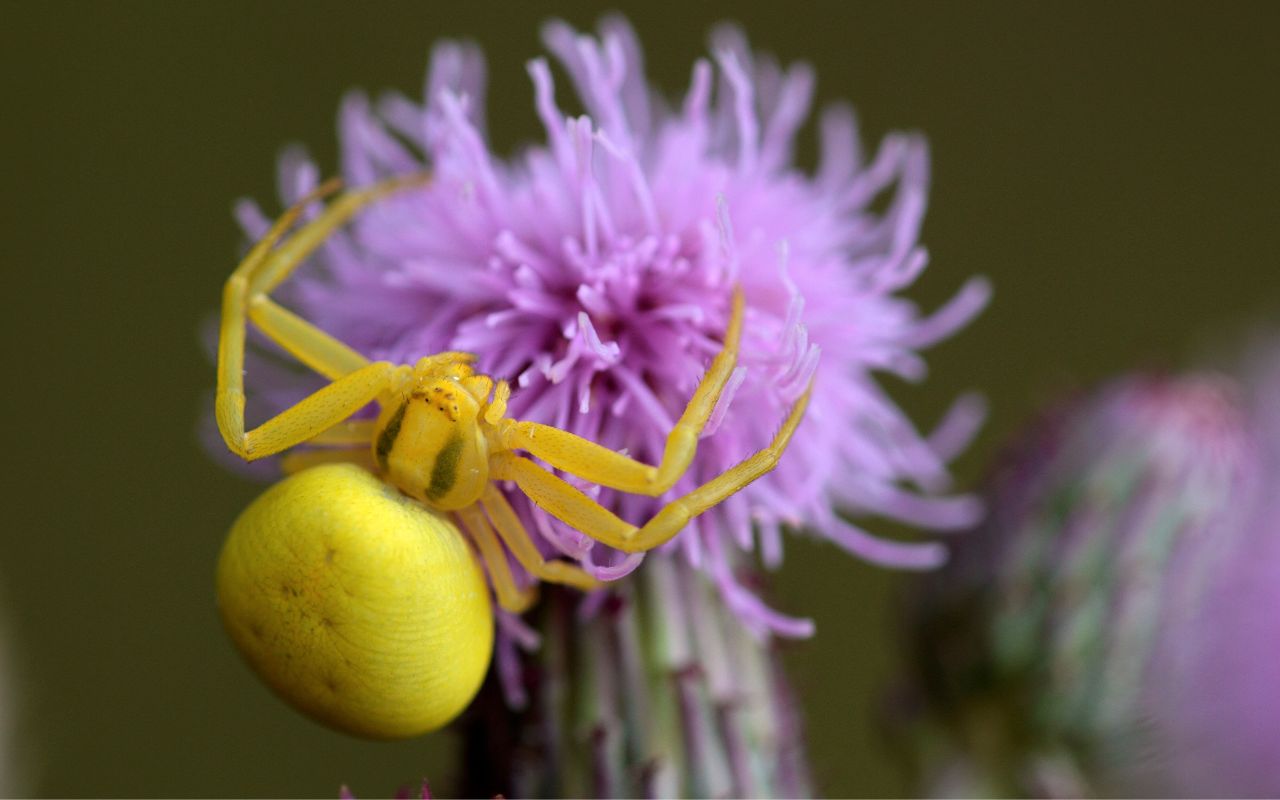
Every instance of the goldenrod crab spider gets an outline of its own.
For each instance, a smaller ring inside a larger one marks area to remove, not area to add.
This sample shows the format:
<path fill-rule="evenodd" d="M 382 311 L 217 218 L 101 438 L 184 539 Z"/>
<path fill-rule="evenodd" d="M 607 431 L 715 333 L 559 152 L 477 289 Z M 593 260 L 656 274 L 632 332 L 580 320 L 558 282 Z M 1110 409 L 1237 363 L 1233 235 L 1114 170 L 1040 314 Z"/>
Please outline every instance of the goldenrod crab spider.
<path fill-rule="evenodd" d="M 493 618 L 487 585 L 460 525 L 484 563 L 500 606 L 518 614 L 531 604 L 535 589 L 521 590 L 512 578 L 503 545 L 533 577 L 588 590 L 599 584 L 571 562 L 544 559 L 495 481 L 510 481 L 547 513 L 601 542 L 625 552 L 647 551 L 671 539 L 692 519 L 774 468 L 803 416 L 809 392 L 795 403 L 769 446 L 665 506 L 642 527 L 629 524 L 521 452 L 590 482 L 629 493 L 660 497 L 684 474 L 696 454 L 697 440 L 736 364 L 743 320 L 743 295 L 735 289 L 724 342 L 667 439 L 661 463 L 651 466 L 554 427 L 505 417 L 510 385 L 475 372 L 473 355 L 450 351 L 422 358 L 411 366 L 370 360 L 274 302 L 268 295 L 335 230 L 368 204 L 427 178 L 419 176 L 385 182 L 341 195 L 286 240 L 306 206 L 335 193 L 341 185 L 332 180 L 286 211 L 239 265 L 225 285 L 219 343 L 216 420 L 229 449 L 249 461 L 304 443 L 323 447 L 286 457 L 287 478 L 259 497 L 235 522 L 220 557 L 217 580 L 220 611 L 231 637 L 264 680 L 298 709 L 335 728 L 377 739 L 413 736 L 443 726 L 466 706 L 483 680 L 492 648 Z M 331 383 L 253 430 L 245 431 L 243 374 L 246 327 L 249 322 Z M 347 419 L 372 401 L 382 409 L 375 421 Z"/>

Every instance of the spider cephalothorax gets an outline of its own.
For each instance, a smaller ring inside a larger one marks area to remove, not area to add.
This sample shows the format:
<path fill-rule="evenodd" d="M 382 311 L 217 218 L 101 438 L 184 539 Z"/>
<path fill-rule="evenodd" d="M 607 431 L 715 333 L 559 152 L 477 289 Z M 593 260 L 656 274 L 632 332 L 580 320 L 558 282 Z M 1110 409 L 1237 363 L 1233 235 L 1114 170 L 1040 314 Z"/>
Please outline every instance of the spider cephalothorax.
<path fill-rule="evenodd" d="M 470 354 L 446 353 L 420 360 L 397 397 L 385 405 L 372 431 L 373 459 L 383 477 L 406 494 L 437 510 L 455 511 L 478 503 L 489 478 L 489 425 L 482 425 L 481 414 L 487 409 L 494 382 L 486 376 L 473 374 Z"/>

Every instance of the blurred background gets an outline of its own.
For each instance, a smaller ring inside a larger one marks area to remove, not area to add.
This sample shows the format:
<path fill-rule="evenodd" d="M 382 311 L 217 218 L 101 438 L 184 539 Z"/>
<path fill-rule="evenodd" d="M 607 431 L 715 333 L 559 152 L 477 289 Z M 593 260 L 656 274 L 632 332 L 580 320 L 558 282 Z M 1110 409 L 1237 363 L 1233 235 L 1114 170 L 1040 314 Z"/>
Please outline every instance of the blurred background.
<path fill-rule="evenodd" d="M 335 796 L 341 782 L 370 797 L 421 776 L 447 777 L 456 745 L 448 732 L 391 745 L 361 742 L 319 728 L 283 706 L 252 676 L 223 634 L 213 606 L 212 569 L 225 530 L 262 487 L 211 462 L 197 439 L 215 376 L 200 339 L 242 243 L 230 206 L 241 195 L 275 206 L 275 160 L 283 145 L 302 141 L 333 172 L 338 100 L 351 87 L 419 94 L 430 44 L 441 37 L 473 38 L 490 58 L 490 128 L 500 152 L 540 135 L 523 62 L 539 53 L 538 24 L 552 14 L 591 27 L 601 9 L 586 4 L 178 3 L 6 3 L 0 31 L 4 196 L 0 225 L 4 283 L 5 418 L 11 435 L 0 536 L 1 791 L 56 796 Z M 682 93 L 713 22 L 737 19 L 759 49 L 815 64 L 820 102 L 846 98 L 856 105 L 869 144 L 891 129 L 922 129 L 932 143 L 935 181 L 924 236 L 933 264 L 910 295 L 932 308 L 975 272 L 994 279 L 995 303 L 974 326 L 929 354 L 933 374 L 923 387 L 888 387 L 925 427 L 958 391 L 978 387 L 991 399 L 991 422 L 957 470 L 970 485 L 1007 435 L 1054 393 L 1135 366 L 1181 366 L 1227 345 L 1251 323 L 1274 320 L 1280 307 L 1280 122 L 1275 5 L 1103 4 L 817 4 L 648 2 L 625 11 L 646 47 L 650 77 L 671 93 Z M 815 617 L 818 636 L 786 648 L 803 699 L 818 787 L 828 795 L 895 795 L 908 787 L 879 727 L 880 692 L 899 667 L 894 594 L 905 577 L 863 565 L 811 541 L 792 540 L 771 601 L 787 612 Z"/>

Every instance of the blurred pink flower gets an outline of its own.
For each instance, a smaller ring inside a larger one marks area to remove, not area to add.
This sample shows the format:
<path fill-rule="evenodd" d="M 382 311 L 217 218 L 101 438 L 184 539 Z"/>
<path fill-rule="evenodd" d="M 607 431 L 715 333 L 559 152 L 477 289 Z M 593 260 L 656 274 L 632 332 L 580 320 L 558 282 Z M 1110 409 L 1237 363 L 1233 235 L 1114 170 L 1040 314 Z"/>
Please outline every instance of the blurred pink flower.
<path fill-rule="evenodd" d="M 916 666 L 935 718 L 947 732 L 925 747 L 935 794 L 1063 796 L 1273 796 L 1280 792 L 1280 732 L 1274 664 L 1280 655 L 1280 419 L 1280 360 L 1272 349 L 1269 365 L 1240 378 L 1210 371 L 1175 377 L 1134 375 L 1064 403 L 1031 428 L 992 477 L 990 519 L 958 543 L 952 562 L 923 582 L 919 611 Z"/>

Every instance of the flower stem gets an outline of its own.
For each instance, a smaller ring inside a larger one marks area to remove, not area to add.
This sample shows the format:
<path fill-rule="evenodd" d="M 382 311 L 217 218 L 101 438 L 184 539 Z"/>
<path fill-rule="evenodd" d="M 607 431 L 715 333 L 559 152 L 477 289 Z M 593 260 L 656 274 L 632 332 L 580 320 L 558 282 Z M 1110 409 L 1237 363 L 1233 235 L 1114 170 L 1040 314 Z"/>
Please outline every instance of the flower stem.
<path fill-rule="evenodd" d="M 536 620 L 544 642 L 526 665 L 524 676 L 531 704 L 523 713 L 503 706 L 494 680 L 484 692 L 498 703 L 481 701 L 476 708 L 506 711 L 498 716 L 478 711 L 469 717 L 464 788 L 471 795 L 635 797 L 803 797 L 812 794 L 797 705 L 770 642 L 756 639 L 724 605 L 710 581 L 678 559 L 652 555 L 634 579 L 620 584 L 601 599 L 550 588 Z"/>

